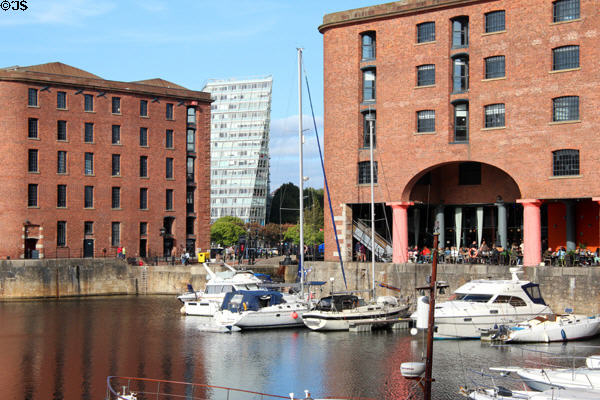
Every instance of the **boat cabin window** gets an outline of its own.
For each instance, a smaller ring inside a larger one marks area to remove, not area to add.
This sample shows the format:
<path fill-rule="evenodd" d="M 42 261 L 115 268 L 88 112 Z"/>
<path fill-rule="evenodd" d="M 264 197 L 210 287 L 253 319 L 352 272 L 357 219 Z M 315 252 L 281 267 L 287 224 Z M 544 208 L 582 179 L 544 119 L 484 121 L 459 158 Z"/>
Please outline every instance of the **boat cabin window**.
<path fill-rule="evenodd" d="M 460 293 L 455 293 L 455 297 L 451 300 L 459 300 L 463 301 L 474 302 L 486 303 L 494 296 L 490 295 L 484 294 Z"/>
<path fill-rule="evenodd" d="M 513 296 L 508 296 L 498 295 L 494 301 L 494 303 L 507 303 L 514 307 L 522 307 L 527 305 L 525 301 L 519 297 Z"/>
<path fill-rule="evenodd" d="M 218 294 L 232 292 L 233 290 L 233 286 L 231 285 L 207 285 L 207 288 L 206 293 L 209 294 Z"/>
<path fill-rule="evenodd" d="M 546 304 L 542 297 L 538 284 L 529 283 L 527 284 L 522 286 L 522 288 L 533 303 L 537 304 L 546 305 Z"/>
<path fill-rule="evenodd" d="M 236 285 L 236 289 L 239 290 L 259 290 L 259 288 L 257 284 L 246 284 L 244 285 Z"/>

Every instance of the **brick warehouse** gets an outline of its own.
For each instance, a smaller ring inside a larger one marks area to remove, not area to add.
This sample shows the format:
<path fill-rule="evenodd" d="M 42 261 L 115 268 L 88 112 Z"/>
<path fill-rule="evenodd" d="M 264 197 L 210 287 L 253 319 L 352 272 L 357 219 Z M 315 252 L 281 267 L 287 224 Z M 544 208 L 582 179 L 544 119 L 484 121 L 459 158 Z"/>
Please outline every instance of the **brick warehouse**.
<path fill-rule="evenodd" d="M 127 256 L 159 256 L 177 254 L 185 248 L 193 253 L 198 248 L 208 249 L 209 243 L 209 186 L 210 94 L 189 90 L 161 79 L 132 82 L 120 82 L 107 80 L 59 62 L 26 67 L 11 67 L 0 70 L 0 133 L 4 139 L 0 149 L 0 160 L 3 166 L 0 176 L 0 207 L 3 217 L 0 222 L 0 258 L 10 258 L 115 256 L 118 245 L 125 247 Z"/>
<path fill-rule="evenodd" d="M 584 245 L 593 250 L 600 245 L 599 223 L 600 179 L 599 95 L 600 73 L 596 63 L 600 55 L 600 9 L 594 0 L 406 0 L 325 15 L 320 29 L 324 42 L 325 156 L 337 232 L 341 239 L 342 256 L 348 260 L 357 241 L 357 230 L 370 222 L 370 135 L 373 131 L 375 171 L 376 232 L 393 246 L 393 263 L 408 262 L 407 246 L 431 244 L 432 227 L 438 225 L 443 246 L 458 246 L 484 240 L 506 247 L 524 241 L 524 265 L 539 265 L 542 247 L 566 246 L 568 250 Z M 332 260 L 337 256 L 331 219 L 325 218 L 326 259 Z"/>

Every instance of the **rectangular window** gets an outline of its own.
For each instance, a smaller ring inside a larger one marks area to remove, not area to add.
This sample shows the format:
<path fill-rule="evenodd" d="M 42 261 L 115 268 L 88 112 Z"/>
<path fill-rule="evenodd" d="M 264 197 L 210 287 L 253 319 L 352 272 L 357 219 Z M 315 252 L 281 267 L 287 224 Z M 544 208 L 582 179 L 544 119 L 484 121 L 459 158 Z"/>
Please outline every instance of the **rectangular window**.
<path fill-rule="evenodd" d="M 120 222 L 112 222 L 111 225 L 111 243 L 112 247 L 119 246 L 120 242 Z"/>
<path fill-rule="evenodd" d="M 170 149 L 173 148 L 173 130 L 168 130 L 170 129 L 166 130 L 165 140 L 166 148 Z"/>
<path fill-rule="evenodd" d="M 376 148 L 376 113 L 372 111 L 363 113 L 363 148 L 370 148 L 370 142 L 371 128 L 373 135 L 373 147 Z"/>
<path fill-rule="evenodd" d="M 93 143 L 94 139 L 94 124 L 88 122 L 84 124 L 84 142 L 87 143 Z"/>
<path fill-rule="evenodd" d="M 28 152 L 28 172 L 39 172 L 38 167 L 38 150 L 36 149 L 29 149 Z"/>
<path fill-rule="evenodd" d="M 120 200 L 120 187 L 112 187 L 111 200 L 111 208 L 115 209 L 119 209 L 121 207 Z"/>
<path fill-rule="evenodd" d="M 146 188 L 140 188 L 139 204 L 139 208 L 143 210 L 149 209 L 148 208 L 148 189 Z"/>
<path fill-rule="evenodd" d="M 85 186 L 84 191 L 84 208 L 93 208 L 94 206 L 94 187 L 92 186 Z"/>
<path fill-rule="evenodd" d="M 468 72 L 469 63 L 468 58 L 464 56 L 460 56 L 453 59 L 453 93 L 461 93 L 467 91 L 469 86 L 469 70 Z"/>
<path fill-rule="evenodd" d="M 558 150 L 553 152 L 553 176 L 574 176 L 580 174 L 579 157 L 579 151 L 572 149 L 565 149 L 563 150 Z"/>
<path fill-rule="evenodd" d="M 34 118 L 29 118 L 28 121 L 28 138 L 35 139 L 39 138 L 38 137 L 38 119 Z"/>
<path fill-rule="evenodd" d="M 187 129 L 187 139 L 186 137 L 187 143 L 187 151 L 190 152 L 195 152 L 195 129 Z"/>
<path fill-rule="evenodd" d="M 84 156 L 84 174 L 87 175 L 93 175 L 94 173 L 94 154 L 92 153 L 86 152 Z"/>
<path fill-rule="evenodd" d="M 435 84 L 435 65 L 430 64 L 428 65 L 422 65 L 417 67 L 417 86 L 427 86 Z"/>
<path fill-rule="evenodd" d="M 481 164 L 477 162 L 465 162 L 459 164 L 459 185 L 481 185 Z"/>
<path fill-rule="evenodd" d="M 187 123 L 190 124 L 195 124 L 196 120 L 196 108 L 194 107 L 188 107 L 187 110 Z"/>
<path fill-rule="evenodd" d="M 435 22 L 426 22 L 417 25 L 417 43 L 431 42 L 435 41 Z"/>
<path fill-rule="evenodd" d="M 66 101 L 66 92 L 62 91 L 58 91 L 57 94 L 57 109 L 65 109 L 67 108 Z"/>
<path fill-rule="evenodd" d="M 553 2 L 553 22 L 559 22 L 573 20 L 580 18 L 580 0 L 558 0 Z"/>
<path fill-rule="evenodd" d="M 435 110 L 423 110 L 417 112 L 417 133 L 435 132 Z"/>
<path fill-rule="evenodd" d="M 492 57 L 485 58 L 485 79 L 490 79 L 504 77 L 505 75 L 505 56 L 494 56 Z"/>
<path fill-rule="evenodd" d="M 148 115 L 148 101 L 146 100 L 140 100 L 140 116 L 145 117 L 149 116 Z"/>
<path fill-rule="evenodd" d="M 121 129 L 120 125 L 112 125 L 112 134 L 111 141 L 113 145 L 116 144 L 120 144 L 121 131 L 120 127 Z"/>
<path fill-rule="evenodd" d="M 493 104 L 485 106 L 485 128 L 501 127 L 505 127 L 505 104 Z"/>
<path fill-rule="evenodd" d="M 85 221 L 84 224 L 84 235 L 93 235 L 93 228 L 94 224 L 93 221 Z"/>
<path fill-rule="evenodd" d="M 452 20 L 452 48 L 461 48 L 468 47 L 468 17 L 459 17 Z"/>
<path fill-rule="evenodd" d="M 173 210 L 173 189 L 167 189 L 166 192 L 166 210 Z"/>
<path fill-rule="evenodd" d="M 166 106 L 166 119 L 169 120 L 173 120 L 173 104 L 171 103 L 167 103 Z"/>
<path fill-rule="evenodd" d="M 84 94 L 84 111 L 88 112 L 92 112 L 94 110 L 93 101 L 93 95 L 91 94 Z"/>
<path fill-rule="evenodd" d="M 140 156 L 140 177 L 144 177 L 144 178 L 148 177 L 147 160 L 147 156 Z"/>
<path fill-rule="evenodd" d="M 468 103 L 459 103 L 454 105 L 454 142 L 468 142 Z"/>
<path fill-rule="evenodd" d="M 375 32 L 368 32 L 363 34 L 361 38 L 362 44 L 362 60 L 370 60 L 375 59 L 376 39 Z"/>
<path fill-rule="evenodd" d="M 113 114 L 121 114 L 121 98 L 119 97 L 112 97 L 111 103 L 112 105 L 111 110 Z"/>
<path fill-rule="evenodd" d="M 36 184 L 29 184 L 28 187 L 28 207 L 37 207 L 38 205 L 38 185 Z"/>
<path fill-rule="evenodd" d="M 67 122 L 65 121 L 61 120 L 57 121 L 57 140 L 62 141 L 66 141 L 67 139 Z"/>
<path fill-rule="evenodd" d="M 67 225 L 66 221 L 57 221 L 57 247 L 65 247 L 66 245 L 66 225 Z"/>
<path fill-rule="evenodd" d="M 503 31 L 505 30 L 505 13 L 504 9 L 499 11 L 495 11 L 491 12 L 485 14 L 485 32 L 488 33 Z"/>
<path fill-rule="evenodd" d="M 186 193 L 186 212 L 191 213 L 195 212 L 194 211 L 194 189 L 190 187 L 188 187 Z"/>
<path fill-rule="evenodd" d="M 553 99 L 553 122 L 572 121 L 579 120 L 579 97 L 575 96 L 567 96 Z"/>
<path fill-rule="evenodd" d="M 120 176 L 120 154 L 112 154 L 112 159 L 111 166 L 112 164 L 111 171 L 111 175 L 114 176 Z"/>
<path fill-rule="evenodd" d="M 66 174 L 67 172 L 67 152 L 65 151 L 58 151 L 57 154 L 57 173 L 60 174 Z"/>
<path fill-rule="evenodd" d="M 358 184 L 370 184 L 371 181 L 370 176 L 370 164 L 369 160 L 364 162 L 358 162 Z M 373 182 L 375 185 L 378 181 L 377 178 L 377 174 L 378 170 L 377 163 L 375 160 L 373 163 L 373 174 L 374 178 Z"/>
<path fill-rule="evenodd" d="M 140 146 L 148 146 L 148 128 L 144 127 L 141 127 L 140 130 L 139 142 Z"/>
<path fill-rule="evenodd" d="M 28 106 L 35 107 L 39 106 L 38 105 L 38 90 L 33 88 L 29 88 L 28 93 Z"/>
<path fill-rule="evenodd" d="M 57 207 L 61 208 L 65 208 L 67 205 L 67 186 L 65 185 L 57 185 Z"/>
<path fill-rule="evenodd" d="M 376 73 L 374 69 L 369 69 L 364 71 L 363 72 L 363 101 L 367 102 L 368 101 L 375 101 L 376 97 Z"/>
<path fill-rule="evenodd" d="M 579 67 L 579 46 L 575 45 L 571 46 L 565 46 L 553 49 L 553 70 L 559 70 L 570 69 Z"/>
<path fill-rule="evenodd" d="M 166 179 L 173 179 L 173 158 L 166 158 Z"/>
<path fill-rule="evenodd" d="M 195 178 L 194 174 L 195 168 L 194 166 L 195 162 L 195 158 L 193 157 L 187 157 L 186 174 L 187 174 L 186 178 L 188 182 L 194 182 Z"/>
<path fill-rule="evenodd" d="M 140 228 L 139 230 L 140 236 L 144 236 L 147 235 L 147 222 L 140 222 Z"/>

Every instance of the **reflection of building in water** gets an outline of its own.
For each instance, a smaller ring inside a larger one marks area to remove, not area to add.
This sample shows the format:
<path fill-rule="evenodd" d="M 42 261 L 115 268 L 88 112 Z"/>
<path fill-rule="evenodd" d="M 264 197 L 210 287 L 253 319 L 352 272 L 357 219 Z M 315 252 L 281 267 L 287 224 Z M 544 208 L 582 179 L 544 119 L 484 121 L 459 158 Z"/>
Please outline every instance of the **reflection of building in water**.
<path fill-rule="evenodd" d="M 266 201 L 269 191 L 269 135 L 272 85 L 272 77 L 237 80 L 210 80 L 203 90 L 209 92 L 214 101 L 211 107 L 211 222 L 223 216 L 237 216 L 245 222 L 252 222 L 264 225 L 266 216 Z"/>
<path fill-rule="evenodd" d="M 394 248 L 388 261 L 408 262 L 407 247 L 432 245 L 432 226 L 439 225 L 442 246 L 463 246 L 484 241 L 505 247 L 524 241 L 524 264 L 540 264 L 542 243 L 572 249 L 581 244 L 593 250 L 600 245 L 599 225 L 600 175 L 597 156 L 600 145 L 593 128 L 600 120 L 594 108 L 600 74 L 592 65 L 593 51 L 600 43 L 595 32 L 600 21 L 596 3 L 590 0 L 559 0 L 551 2 L 528 2 L 449 0 L 430 2 L 407 0 L 325 15 L 320 29 L 324 42 L 325 149 L 326 165 L 337 228 L 341 234 L 344 258 L 352 258 L 352 251 L 370 225 L 370 136 L 374 143 L 375 220 L 379 247 L 386 243 Z M 325 218 L 326 258 L 331 260 L 337 255 L 331 220 Z M 526 14 L 527 24 L 517 22 Z"/>

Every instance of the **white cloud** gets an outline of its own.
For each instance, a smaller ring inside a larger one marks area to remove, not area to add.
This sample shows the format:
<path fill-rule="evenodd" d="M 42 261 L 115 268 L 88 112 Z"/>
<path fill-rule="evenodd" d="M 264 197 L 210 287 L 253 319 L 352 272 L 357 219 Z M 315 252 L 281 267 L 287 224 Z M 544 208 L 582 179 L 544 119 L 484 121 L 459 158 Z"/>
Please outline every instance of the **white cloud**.
<path fill-rule="evenodd" d="M 0 19 L 0 26 L 31 25 L 37 25 L 41 24 L 54 25 L 82 25 L 84 19 L 105 14 L 115 8 L 115 3 L 111 1 L 94 0 L 46 0 L 42 1 L 30 1 L 27 3 L 28 9 L 24 11 L 13 12 L 12 16 Z"/>

